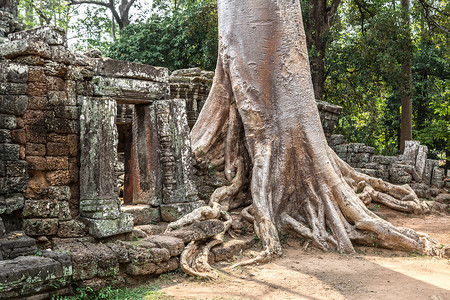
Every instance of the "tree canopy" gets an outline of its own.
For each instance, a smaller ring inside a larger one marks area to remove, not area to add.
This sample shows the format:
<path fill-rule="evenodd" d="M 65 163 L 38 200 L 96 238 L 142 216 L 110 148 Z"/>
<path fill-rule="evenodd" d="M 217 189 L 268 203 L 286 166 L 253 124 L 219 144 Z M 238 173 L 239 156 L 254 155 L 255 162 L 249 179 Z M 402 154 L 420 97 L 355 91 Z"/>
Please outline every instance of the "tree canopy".
<path fill-rule="evenodd" d="M 343 106 L 345 111 L 335 132 L 344 134 L 349 142 L 362 142 L 374 147 L 379 154 L 398 154 L 400 143 L 400 127 L 402 80 L 401 65 L 407 55 L 411 57 L 412 86 L 409 92 L 412 102 L 412 137 L 429 146 L 436 158 L 450 157 L 450 73 L 450 46 L 449 42 L 450 14 L 450 2 L 437 0 L 412 0 L 409 13 L 410 25 L 406 26 L 400 0 L 355 0 L 313 1 L 301 0 L 302 9 L 316 98 Z M 40 1 L 20 0 L 20 14 L 28 27 L 50 24 L 59 26 L 71 32 L 71 47 L 79 52 L 91 47 L 100 49 L 105 55 L 117 59 L 167 67 L 171 70 L 196 66 L 206 70 L 215 70 L 217 54 L 217 15 L 216 0 L 156 0 L 151 7 L 146 0 L 113 0 L 114 8 L 119 16 L 126 16 L 117 12 L 128 7 L 127 21 L 120 25 L 110 6 L 89 4 L 69 5 L 80 2 L 101 2 L 97 1 L 44 0 Z"/>

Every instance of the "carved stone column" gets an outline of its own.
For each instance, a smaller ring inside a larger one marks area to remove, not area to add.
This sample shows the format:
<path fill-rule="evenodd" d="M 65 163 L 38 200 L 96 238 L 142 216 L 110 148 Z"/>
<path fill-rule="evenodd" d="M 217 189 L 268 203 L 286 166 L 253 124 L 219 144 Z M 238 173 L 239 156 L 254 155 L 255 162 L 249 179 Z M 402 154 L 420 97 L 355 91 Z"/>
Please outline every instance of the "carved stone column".
<path fill-rule="evenodd" d="M 170 100 L 158 101 L 154 104 L 156 112 L 160 152 L 161 169 L 164 174 L 162 180 L 163 188 L 161 210 L 161 218 L 165 221 L 173 221 L 200 206 L 203 205 L 203 201 L 198 201 L 197 190 L 192 178 L 192 157 L 189 133 L 189 129 L 187 121 L 185 100 L 177 99 Z"/>
<path fill-rule="evenodd" d="M 92 98 L 84 97 L 81 105 L 80 128 L 80 147 L 81 151 L 80 168 L 80 213 L 85 219 L 89 226 L 89 231 L 91 235 L 100 238 L 119 234 L 132 231 L 132 216 L 120 212 L 120 203 L 115 186 L 116 179 L 114 169 L 114 165 L 117 153 L 117 130 L 115 121 L 117 106 L 116 101 L 110 98 Z"/>

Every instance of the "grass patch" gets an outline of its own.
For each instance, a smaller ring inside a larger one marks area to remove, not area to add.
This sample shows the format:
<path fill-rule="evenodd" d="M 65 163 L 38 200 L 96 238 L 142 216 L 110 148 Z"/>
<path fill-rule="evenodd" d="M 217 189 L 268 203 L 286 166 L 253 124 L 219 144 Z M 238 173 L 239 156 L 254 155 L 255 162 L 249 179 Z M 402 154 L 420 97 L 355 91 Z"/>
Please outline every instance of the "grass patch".
<path fill-rule="evenodd" d="M 53 297 L 52 300 L 99 300 L 103 299 L 120 300 L 127 300 L 142 299 L 149 300 L 166 299 L 170 299 L 164 292 L 160 291 L 160 287 L 156 285 L 148 285 L 135 288 L 124 288 L 118 289 L 108 286 L 96 293 L 89 287 L 76 289 L 76 295 L 72 296 L 57 297 Z"/>

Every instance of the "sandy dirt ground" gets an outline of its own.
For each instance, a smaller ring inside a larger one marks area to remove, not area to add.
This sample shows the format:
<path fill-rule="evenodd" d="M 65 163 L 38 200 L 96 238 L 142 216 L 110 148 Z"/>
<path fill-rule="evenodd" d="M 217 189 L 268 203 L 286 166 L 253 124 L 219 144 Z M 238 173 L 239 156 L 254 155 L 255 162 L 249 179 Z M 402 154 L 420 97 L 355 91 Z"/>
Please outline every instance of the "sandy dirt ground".
<path fill-rule="evenodd" d="M 244 267 L 231 270 L 226 268 L 232 262 L 225 262 L 215 265 L 220 273 L 220 280 L 207 282 L 196 279 L 176 279 L 161 289 L 169 299 L 405 299 L 409 300 L 418 299 L 443 300 L 450 299 L 450 259 L 422 256 L 415 253 L 407 253 L 367 247 L 358 247 L 355 254 L 349 255 L 334 253 L 325 253 L 310 247 L 306 252 L 301 245 L 299 239 L 291 238 L 284 243 L 284 255 L 267 264 Z M 450 244 L 450 216 L 437 215 L 419 216 L 412 216 L 390 211 L 376 211 L 384 218 L 398 226 L 410 227 L 418 231 L 426 232 L 443 244 Z M 236 255 L 234 261 L 245 259 L 248 252 Z"/>

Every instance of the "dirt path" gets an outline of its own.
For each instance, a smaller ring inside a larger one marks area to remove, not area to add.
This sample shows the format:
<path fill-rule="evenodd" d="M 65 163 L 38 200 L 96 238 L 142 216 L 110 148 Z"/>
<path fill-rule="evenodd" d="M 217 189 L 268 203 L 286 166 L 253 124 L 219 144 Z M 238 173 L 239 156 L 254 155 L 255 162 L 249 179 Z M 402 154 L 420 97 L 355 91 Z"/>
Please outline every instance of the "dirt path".
<path fill-rule="evenodd" d="M 409 253 L 395 252 L 373 248 L 359 247 L 355 255 L 343 255 L 335 253 L 325 253 L 312 249 L 304 252 L 297 239 L 288 239 L 283 256 L 268 264 L 229 270 L 225 268 L 229 263 L 221 264 L 217 266 L 222 272 L 221 279 L 216 282 L 204 282 L 194 279 L 186 280 L 162 289 L 168 297 L 179 299 L 405 299 L 409 300 L 418 299 L 445 300 L 450 298 L 450 260 L 420 256 Z M 399 226 L 409 227 L 428 233 L 433 237 L 446 244 L 450 244 L 450 216 L 440 216 L 412 217 L 390 212 L 378 212 L 385 218 Z"/>

